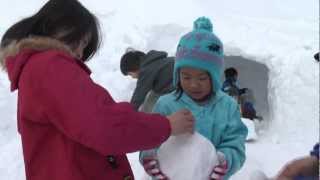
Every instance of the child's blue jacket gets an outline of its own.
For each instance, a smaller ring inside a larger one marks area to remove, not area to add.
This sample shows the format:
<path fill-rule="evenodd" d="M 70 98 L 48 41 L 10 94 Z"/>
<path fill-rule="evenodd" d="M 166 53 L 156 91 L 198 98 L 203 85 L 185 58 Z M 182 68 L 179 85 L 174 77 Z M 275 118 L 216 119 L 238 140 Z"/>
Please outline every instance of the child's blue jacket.
<path fill-rule="evenodd" d="M 241 168 L 245 160 L 245 141 L 248 131 L 246 127 L 242 122 L 240 116 L 239 107 L 235 100 L 221 91 L 218 91 L 206 105 L 201 106 L 196 103 L 187 95 L 184 92 L 179 100 L 174 92 L 160 97 L 154 107 L 154 112 L 164 115 L 169 115 L 182 109 L 187 109 L 191 111 L 196 121 L 195 126 L 195 130 L 211 141 L 218 151 L 222 152 L 225 156 L 228 164 L 228 172 L 224 179 L 229 179 L 229 177 Z"/>

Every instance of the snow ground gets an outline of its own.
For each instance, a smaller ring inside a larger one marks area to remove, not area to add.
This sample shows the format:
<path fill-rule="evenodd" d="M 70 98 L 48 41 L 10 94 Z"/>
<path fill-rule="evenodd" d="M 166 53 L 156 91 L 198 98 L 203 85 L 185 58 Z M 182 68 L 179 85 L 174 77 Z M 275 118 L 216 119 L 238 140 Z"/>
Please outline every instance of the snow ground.
<path fill-rule="evenodd" d="M 175 48 L 180 36 L 184 33 L 191 30 L 193 20 L 200 16 L 208 16 L 213 20 L 214 30 L 224 43 L 226 55 L 241 56 L 265 64 L 269 70 L 268 99 L 270 107 L 270 117 L 262 127 L 259 141 L 247 143 L 247 160 L 241 171 L 234 176 L 231 180 L 246 180 L 255 169 L 261 169 L 271 176 L 275 175 L 282 165 L 289 160 L 302 155 L 307 155 L 315 142 L 319 140 L 319 64 L 313 60 L 313 54 L 319 50 L 319 2 L 310 0 L 303 1 L 295 0 L 246 0 L 238 1 L 226 0 L 222 1 L 210 0 L 183 0 L 172 1 L 168 0 L 156 1 L 141 0 L 131 1 L 120 0 L 116 1 L 106 0 L 80 0 L 100 18 L 104 39 L 104 43 L 98 55 L 89 64 L 93 71 L 93 78 L 99 83 L 106 87 L 117 101 L 129 100 L 135 85 L 134 81 L 127 77 L 122 76 L 119 70 L 119 59 L 126 48 L 129 46 L 143 50 L 155 49 L 168 51 L 170 55 L 174 54 Z M 0 72 L 0 179 L 9 180 L 24 180 L 23 160 L 20 139 L 16 129 L 16 94 L 9 92 L 9 83 L 5 74 Z M 14 22 L 35 12 L 45 1 L 41 0 L 28 0 L 27 4 L 22 0 L 0 0 L 0 35 Z M 128 154 L 137 180 L 141 179 L 143 172 L 137 160 L 137 153 Z"/>

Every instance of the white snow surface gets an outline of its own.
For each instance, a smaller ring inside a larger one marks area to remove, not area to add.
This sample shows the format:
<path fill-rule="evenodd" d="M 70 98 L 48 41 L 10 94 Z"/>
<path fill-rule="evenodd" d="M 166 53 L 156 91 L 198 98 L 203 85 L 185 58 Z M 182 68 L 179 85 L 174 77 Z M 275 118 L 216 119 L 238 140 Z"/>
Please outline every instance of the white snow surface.
<path fill-rule="evenodd" d="M 224 43 L 225 53 L 229 55 L 242 56 L 264 64 L 269 68 L 268 100 L 270 104 L 270 119 L 266 119 L 258 134 L 260 140 L 246 144 L 247 159 L 242 169 L 230 179 L 235 180 L 249 179 L 250 175 L 255 169 L 259 169 L 267 173 L 270 177 L 275 175 L 287 161 L 299 156 L 307 155 L 315 142 L 319 141 L 319 64 L 314 61 L 313 56 L 319 49 L 319 2 L 312 0 L 244 0 L 240 1 L 230 0 L 219 1 L 215 0 L 165 0 L 159 1 L 139 0 L 131 1 L 119 0 L 115 1 L 107 0 L 79 0 L 98 16 L 100 21 L 103 37 L 103 44 L 99 52 L 89 64 L 93 72 L 93 79 L 107 89 L 112 95 L 116 101 L 129 101 L 135 86 L 135 81 L 127 77 L 122 76 L 119 69 L 119 60 L 125 49 L 129 46 L 145 51 L 151 49 L 164 50 L 173 56 L 179 39 L 183 34 L 191 30 L 193 21 L 198 17 L 206 16 L 212 19 L 214 31 Z M 0 179 L 7 180 L 25 180 L 21 142 L 16 126 L 16 93 L 9 93 L 10 85 L 5 73 L 0 71 Z M 0 37 L 7 28 L 18 20 L 35 12 L 47 1 L 43 0 L 0 0 Z M 144 173 L 138 161 L 137 153 L 128 154 L 136 179 L 141 179 Z"/>

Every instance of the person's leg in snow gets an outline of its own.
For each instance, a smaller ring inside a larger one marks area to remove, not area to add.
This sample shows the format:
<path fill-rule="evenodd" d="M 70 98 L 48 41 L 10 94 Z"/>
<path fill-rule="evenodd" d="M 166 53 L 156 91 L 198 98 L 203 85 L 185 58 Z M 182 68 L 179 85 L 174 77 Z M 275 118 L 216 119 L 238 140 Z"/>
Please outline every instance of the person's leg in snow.
<path fill-rule="evenodd" d="M 277 180 L 293 179 L 296 180 L 318 180 L 319 178 L 319 162 L 316 156 L 308 156 L 306 157 L 300 158 L 292 161 L 287 164 L 281 171 L 277 177 Z"/>

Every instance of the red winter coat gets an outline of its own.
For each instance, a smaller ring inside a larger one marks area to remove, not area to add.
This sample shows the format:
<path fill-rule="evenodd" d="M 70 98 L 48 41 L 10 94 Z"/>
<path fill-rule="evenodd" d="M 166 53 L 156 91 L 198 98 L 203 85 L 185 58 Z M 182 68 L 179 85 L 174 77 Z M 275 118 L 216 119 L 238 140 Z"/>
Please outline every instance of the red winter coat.
<path fill-rule="evenodd" d="M 18 89 L 18 129 L 21 135 L 22 139 L 25 168 L 27 180 L 130 180 L 134 178 L 125 153 L 156 147 L 165 141 L 170 134 L 170 126 L 168 120 L 162 116 L 135 112 L 129 103 L 116 103 L 105 89 L 92 81 L 90 77 L 90 70 L 81 62 L 72 57 L 64 45 L 51 39 L 36 38 L 23 40 L 5 49 L 6 66 L 11 84 L 11 91 Z M 16 55 L 11 54 L 17 51 Z"/>

